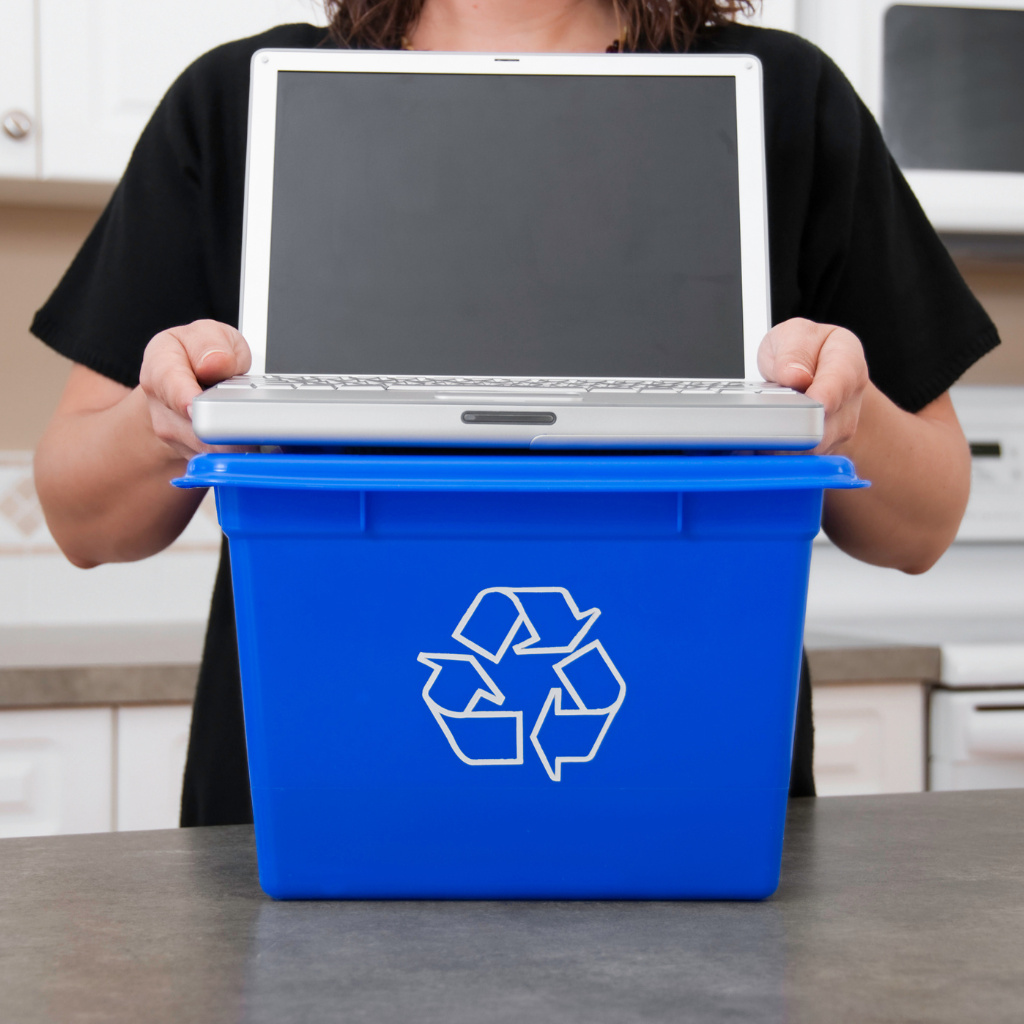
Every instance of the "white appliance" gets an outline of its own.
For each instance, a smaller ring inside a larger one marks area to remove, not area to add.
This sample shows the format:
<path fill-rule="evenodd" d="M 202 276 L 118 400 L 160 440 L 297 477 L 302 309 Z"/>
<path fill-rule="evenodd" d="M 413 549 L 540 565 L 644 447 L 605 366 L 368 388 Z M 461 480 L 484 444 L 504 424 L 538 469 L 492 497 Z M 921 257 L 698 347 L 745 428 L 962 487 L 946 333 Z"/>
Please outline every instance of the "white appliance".
<path fill-rule="evenodd" d="M 953 388 L 951 393 L 958 416 L 971 446 L 972 456 L 971 500 L 957 536 L 957 542 L 1024 542 L 1024 387 L 968 386 L 961 385 Z"/>
<path fill-rule="evenodd" d="M 833 57 L 883 126 L 887 141 L 934 225 L 942 232 L 1024 233 L 1024 60 L 1024 0 L 802 0 L 799 12 L 799 30 Z"/>
<path fill-rule="evenodd" d="M 814 549 L 808 604 L 809 631 L 933 644 L 1024 642 L 1024 387 L 956 386 L 950 389 L 954 404 L 972 449 L 972 492 L 956 542 L 929 572 L 916 576 L 868 565 L 844 554 L 821 535 Z"/>
<path fill-rule="evenodd" d="M 933 790 L 955 790 L 1013 788 L 1024 788 L 1024 687 L 1001 688 L 976 682 L 966 682 L 955 689 L 944 687 L 934 690 L 931 697 L 929 788 Z M 968 670 L 965 674 L 970 681 L 984 675 L 983 665 L 989 652 L 982 649 L 962 652 L 966 656 L 959 659 Z M 1024 680 L 1024 645 L 1016 645 L 1018 649 L 1013 674 L 1018 681 Z M 981 665 L 972 664 L 980 654 Z"/>

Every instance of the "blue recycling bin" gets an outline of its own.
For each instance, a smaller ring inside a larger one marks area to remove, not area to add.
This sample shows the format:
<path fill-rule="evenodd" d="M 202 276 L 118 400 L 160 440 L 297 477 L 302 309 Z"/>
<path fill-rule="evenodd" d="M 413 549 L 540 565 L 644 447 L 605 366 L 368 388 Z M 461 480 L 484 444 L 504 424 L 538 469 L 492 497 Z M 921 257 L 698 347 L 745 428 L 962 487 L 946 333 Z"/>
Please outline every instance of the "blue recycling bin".
<path fill-rule="evenodd" d="M 778 887 L 811 547 L 819 527 L 824 489 L 863 486 L 847 459 L 814 456 L 212 455 L 194 458 L 179 486 L 215 486 L 220 521 L 230 547 L 260 883 L 275 898 L 764 898 Z"/>

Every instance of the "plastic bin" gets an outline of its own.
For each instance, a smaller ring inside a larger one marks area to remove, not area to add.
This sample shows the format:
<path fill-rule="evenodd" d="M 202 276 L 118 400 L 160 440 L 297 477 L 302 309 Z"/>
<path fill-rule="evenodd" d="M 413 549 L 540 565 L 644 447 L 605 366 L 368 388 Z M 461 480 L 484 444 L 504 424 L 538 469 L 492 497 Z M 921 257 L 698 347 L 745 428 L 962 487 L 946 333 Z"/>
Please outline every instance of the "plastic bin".
<path fill-rule="evenodd" d="M 779 878 L 811 544 L 819 528 L 823 489 L 861 486 L 849 461 L 836 457 L 203 455 L 192 460 L 180 486 L 215 486 L 221 526 L 229 537 L 260 880 L 265 891 L 276 898 L 764 898 L 775 890 Z"/>

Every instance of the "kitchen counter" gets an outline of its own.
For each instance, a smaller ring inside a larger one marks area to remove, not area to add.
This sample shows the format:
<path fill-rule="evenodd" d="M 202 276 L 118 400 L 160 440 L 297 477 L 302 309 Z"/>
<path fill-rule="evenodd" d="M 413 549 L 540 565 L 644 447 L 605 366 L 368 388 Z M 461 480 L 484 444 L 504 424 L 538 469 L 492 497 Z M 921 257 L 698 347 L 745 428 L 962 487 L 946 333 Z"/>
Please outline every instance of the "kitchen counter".
<path fill-rule="evenodd" d="M 901 680 L 934 681 L 939 680 L 941 668 L 941 648 L 936 644 L 921 644 L 881 639 L 870 635 L 862 636 L 828 633 L 808 630 L 804 638 L 812 684 L 856 681 L 860 682 Z"/>
<path fill-rule="evenodd" d="M 194 696 L 205 625 L 192 623 L 100 626 L 0 627 L 0 708 L 11 708 L 154 703 L 190 703 Z"/>
<path fill-rule="evenodd" d="M 282 1022 L 363 1021 L 374 1024 L 625 1024 L 629 1022 L 897 1022 L 1018 1022 L 1024 1000 L 1024 790 L 792 801 L 780 891 L 765 903 L 318 902 L 274 903 L 258 889 L 252 831 L 249 827 L 0 840 L 0 983 L 5 1021 L 35 1022 Z"/>
<path fill-rule="evenodd" d="M 158 664 L 132 666 L 114 665 L 59 667 L 0 668 L 0 709 L 163 703 L 191 703 L 194 697 L 199 666 Z"/>
<path fill-rule="evenodd" d="M 155 625 L 0 628 L 0 709 L 9 708 L 187 702 L 193 701 L 204 632 L 202 624 L 163 624 Z M 813 632 L 806 636 L 812 682 L 817 683 L 905 679 L 935 681 L 939 675 L 940 652 L 938 646 L 916 645 Z"/>

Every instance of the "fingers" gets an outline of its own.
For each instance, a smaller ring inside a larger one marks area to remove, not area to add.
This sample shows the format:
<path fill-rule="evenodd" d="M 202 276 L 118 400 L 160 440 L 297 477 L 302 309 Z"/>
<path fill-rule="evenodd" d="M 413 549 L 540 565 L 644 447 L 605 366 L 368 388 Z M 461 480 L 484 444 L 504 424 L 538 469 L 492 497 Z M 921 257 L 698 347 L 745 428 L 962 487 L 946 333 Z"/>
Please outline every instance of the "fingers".
<path fill-rule="evenodd" d="M 146 348 L 140 373 L 140 385 L 148 401 L 154 430 L 158 437 L 186 458 L 197 452 L 215 450 L 197 440 L 191 426 L 191 402 L 204 388 L 236 374 L 247 372 L 251 364 L 251 356 L 247 343 L 236 329 L 211 319 L 164 331 L 154 337 Z"/>
<path fill-rule="evenodd" d="M 766 336 L 758 352 L 758 366 L 764 378 L 803 392 L 822 404 L 825 410 L 825 427 L 823 439 L 814 452 L 822 454 L 834 451 L 851 438 L 857 429 L 863 392 L 868 383 L 868 371 L 861 343 L 853 333 L 843 328 L 794 319 L 776 326 Z"/>
<path fill-rule="evenodd" d="M 156 436 L 182 458 L 190 459 L 197 454 L 214 450 L 211 446 L 206 445 L 197 438 L 191 426 L 191 420 L 172 411 L 155 400 L 148 400 L 148 407 L 153 430 Z"/>
<path fill-rule="evenodd" d="M 862 397 L 869 380 L 866 362 L 860 341 L 850 331 L 836 327 L 828 334 L 820 351 L 814 381 L 805 393 L 825 407 L 825 433 L 817 450 L 822 453 L 833 451 L 851 439 L 858 426 Z"/>

